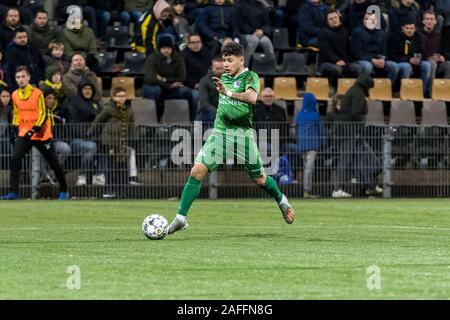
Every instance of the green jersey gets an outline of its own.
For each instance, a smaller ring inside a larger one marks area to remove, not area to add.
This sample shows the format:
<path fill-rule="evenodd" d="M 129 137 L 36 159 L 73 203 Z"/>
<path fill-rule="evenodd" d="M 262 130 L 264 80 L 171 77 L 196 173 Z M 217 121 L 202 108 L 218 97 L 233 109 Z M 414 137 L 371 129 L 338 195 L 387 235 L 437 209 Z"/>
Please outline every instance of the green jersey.
<path fill-rule="evenodd" d="M 223 94 L 219 94 L 219 102 L 214 125 L 214 128 L 221 130 L 241 128 L 244 129 L 252 129 L 253 125 L 253 121 L 254 105 L 233 99 Z M 257 94 L 259 94 L 260 88 L 260 83 L 258 75 L 256 73 L 245 68 L 239 75 L 232 77 L 227 74 L 221 75 L 221 80 L 226 90 L 235 93 L 242 93 L 251 88 L 255 90 Z"/>

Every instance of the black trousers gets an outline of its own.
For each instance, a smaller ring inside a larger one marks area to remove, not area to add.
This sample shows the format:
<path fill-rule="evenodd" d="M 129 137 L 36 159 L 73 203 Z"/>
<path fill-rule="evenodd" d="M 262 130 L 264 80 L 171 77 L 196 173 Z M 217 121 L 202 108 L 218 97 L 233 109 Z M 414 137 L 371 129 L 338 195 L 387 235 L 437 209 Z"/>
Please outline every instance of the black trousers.
<path fill-rule="evenodd" d="M 48 163 L 55 173 L 59 184 L 61 192 L 67 192 L 67 184 L 63 170 L 57 159 L 56 153 L 52 139 L 44 141 L 30 140 L 25 140 L 19 137 L 16 141 L 11 157 L 10 174 L 10 178 L 11 192 L 19 193 L 19 187 L 21 164 L 23 158 L 33 146 L 37 148 L 44 158 Z"/>

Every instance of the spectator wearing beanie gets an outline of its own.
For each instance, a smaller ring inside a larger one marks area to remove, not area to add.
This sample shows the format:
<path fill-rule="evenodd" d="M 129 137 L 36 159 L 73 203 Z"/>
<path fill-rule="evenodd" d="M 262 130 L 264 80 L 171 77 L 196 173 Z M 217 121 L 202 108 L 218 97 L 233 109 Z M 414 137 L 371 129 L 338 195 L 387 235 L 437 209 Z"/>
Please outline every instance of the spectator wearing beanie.
<path fill-rule="evenodd" d="M 191 120 L 195 117 L 196 111 L 196 107 L 193 102 L 192 90 L 183 84 L 186 79 L 186 68 L 183 56 L 174 50 L 174 44 L 171 37 L 165 36 L 161 36 L 158 42 L 158 51 L 147 58 L 144 69 L 144 85 L 143 89 L 145 98 L 155 100 L 157 103 L 158 118 L 164 113 L 164 100 L 169 99 L 186 99 L 189 103 Z"/>

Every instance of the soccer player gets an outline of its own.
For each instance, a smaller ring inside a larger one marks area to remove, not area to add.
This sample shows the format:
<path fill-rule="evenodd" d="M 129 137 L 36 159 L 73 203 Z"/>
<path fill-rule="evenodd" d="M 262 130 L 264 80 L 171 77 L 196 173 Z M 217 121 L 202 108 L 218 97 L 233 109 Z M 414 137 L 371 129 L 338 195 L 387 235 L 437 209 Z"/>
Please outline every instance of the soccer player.
<path fill-rule="evenodd" d="M 227 158 L 237 158 L 238 163 L 243 163 L 247 172 L 255 183 L 275 198 L 285 221 L 290 225 L 294 220 L 294 210 L 285 195 L 281 193 L 273 178 L 265 175 L 259 151 L 253 135 L 253 110 L 260 89 L 258 75 L 244 67 L 244 50 L 242 45 L 232 42 L 222 46 L 222 56 L 224 60 L 225 72 L 220 79 L 216 77 L 213 78 L 216 88 L 219 93 L 219 103 L 213 130 L 197 156 L 189 178 L 183 190 L 177 214 L 169 228 L 169 234 L 188 228 L 187 215 L 191 205 L 198 195 L 201 188 L 201 181 L 207 173 L 216 170 L 219 165 L 225 163 Z"/>
<path fill-rule="evenodd" d="M 11 192 L 0 198 L 3 200 L 14 200 L 19 199 L 19 186 L 21 162 L 26 153 L 34 146 L 39 150 L 54 171 L 60 185 L 59 200 L 66 200 L 68 197 L 66 180 L 62 168 L 58 162 L 52 138 L 51 120 L 48 115 L 43 94 L 40 90 L 30 85 L 31 74 L 26 66 L 20 66 L 16 68 L 15 79 L 19 88 L 13 92 L 12 96 L 13 104 L 13 121 L 14 135 L 18 136 L 15 142 L 10 164 L 10 176 Z"/>

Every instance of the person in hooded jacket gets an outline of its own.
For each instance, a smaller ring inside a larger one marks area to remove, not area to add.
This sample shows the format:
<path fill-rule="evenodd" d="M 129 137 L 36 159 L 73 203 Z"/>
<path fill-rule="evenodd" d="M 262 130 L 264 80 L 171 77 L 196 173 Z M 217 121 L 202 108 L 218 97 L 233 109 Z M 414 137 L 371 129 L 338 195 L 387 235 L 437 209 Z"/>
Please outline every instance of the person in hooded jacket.
<path fill-rule="evenodd" d="M 365 120 L 364 115 L 367 114 L 367 98 L 369 94 L 369 89 L 373 87 L 374 83 L 373 79 L 365 75 L 360 75 L 353 86 L 347 91 L 343 97 L 339 107 L 335 107 L 339 110 L 335 120 L 339 122 L 335 124 L 334 130 L 339 156 L 336 170 L 335 187 L 331 197 L 336 198 L 348 198 L 352 195 L 343 190 L 344 184 L 349 181 L 348 176 L 349 169 L 354 165 L 354 153 L 361 149 L 364 143 L 364 134 L 363 121 Z"/>
<path fill-rule="evenodd" d="M 149 57 L 153 52 L 157 51 L 158 41 L 161 36 L 166 35 L 172 38 L 173 42 L 177 43 L 177 33 L 173 22 L 175 15 L 175 11 L 166 0 L 157 0 L 153 7 L 146 11 L 140 20 L 135 31 L 134 39 L 131 44 L 131 47 L 139 52 L 144 53 Z"/>
<path fill-rule="evenodd" d="M 78 87 L 78 94 L 71 98 L 65 110 L 66 126 L 66 135 L 69 139 L 72 150 L 75 155 L 81 155 L 81 167 L 77 182 L 77 186 L 83 186 L 87 184 L 87 175 L 94 170 L 94 159 L 97 153 L 97 144 L 92 138 L 86 134 L 88 127 L 85 125 L 92 123 L 103 107 L 94 99 L 96 92 L 96 87 L 88 80 L 82 79 Z M 93 176 L 92 184 L 97 185 L 105 185 L 105 175 L 99 172 Z"/>
<path fill-rule="evenodd" d="M 290 149 L 298 153 L 302 153 L 303 159 L 303 176 L 304 198 L 313 198 L 318 196 L 312 193 L 313 177 L 317 155 L 325 141 L 325 129 L 318 110 L 316 97 L 312 93 L 306 92 L 303 97 L 302 109 L 297 115 L 295 121 L 297 140 L 297 144 L 291 147 Z"/>

